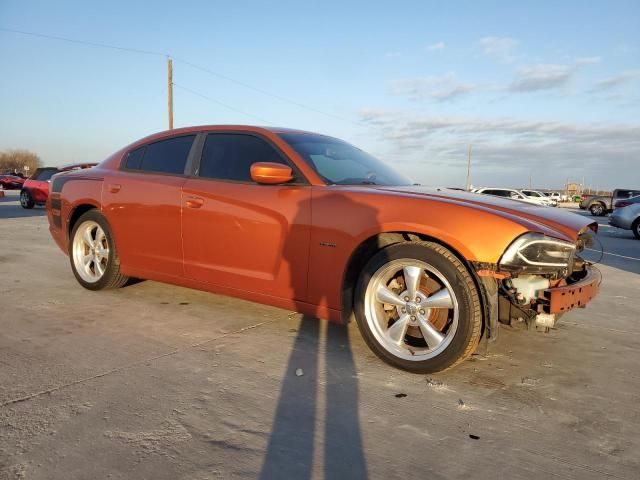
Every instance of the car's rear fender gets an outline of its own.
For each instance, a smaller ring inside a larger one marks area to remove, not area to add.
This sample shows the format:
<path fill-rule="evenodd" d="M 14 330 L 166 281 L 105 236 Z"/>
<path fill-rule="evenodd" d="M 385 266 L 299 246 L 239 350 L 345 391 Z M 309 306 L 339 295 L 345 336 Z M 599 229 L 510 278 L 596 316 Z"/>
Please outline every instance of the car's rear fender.
<path fill-rule="evenodd" d="M 71 173 L 53 176 L 51 186 L 51 193 L 47 202 L 47 208 L 50 227 L 51 232 L 59 246 L 68 254 L 67 248 L 70 231 L 74 223 L 81 214 L 93 208 L 101 209 L 102 177 L 93 175 L 75 175 Z"/>

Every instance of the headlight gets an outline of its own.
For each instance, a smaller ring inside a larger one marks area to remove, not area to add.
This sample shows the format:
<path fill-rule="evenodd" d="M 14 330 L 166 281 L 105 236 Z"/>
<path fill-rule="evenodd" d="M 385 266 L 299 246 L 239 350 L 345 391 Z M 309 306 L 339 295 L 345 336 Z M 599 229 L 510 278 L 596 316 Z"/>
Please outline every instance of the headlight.
<path fill-rule="evenodd" d="M 576 248 L 574 244 L 560 240 L 555 239 L 536 233 L 527 233 L 516 239 L 507 249 L 502 256 L 499 262 L 500 267 L 511 269 L 544 272 L 555 272 L 572 266 Z"/>

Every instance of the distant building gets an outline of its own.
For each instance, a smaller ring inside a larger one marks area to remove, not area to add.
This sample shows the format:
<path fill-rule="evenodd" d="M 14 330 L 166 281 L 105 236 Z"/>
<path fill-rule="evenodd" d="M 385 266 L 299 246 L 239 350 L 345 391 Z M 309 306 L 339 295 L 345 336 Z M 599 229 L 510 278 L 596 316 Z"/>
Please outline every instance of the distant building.
<path fill-rule="evenodd" d="M 582 193 L 582 189 L 580 184 L 578 183 L 573 182 L 569 182 L 566 189 L 566 193 L 571 196 L 573 195 L 577 195 Z"/>

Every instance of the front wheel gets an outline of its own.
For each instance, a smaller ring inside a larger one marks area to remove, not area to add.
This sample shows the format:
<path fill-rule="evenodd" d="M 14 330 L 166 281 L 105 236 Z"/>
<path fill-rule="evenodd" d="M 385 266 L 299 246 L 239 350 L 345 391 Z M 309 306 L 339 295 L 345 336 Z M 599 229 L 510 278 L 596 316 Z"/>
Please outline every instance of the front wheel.
<path fill-rule="evenodd" d="M 96 210 L 90 210 L 81 216 L 73 227 L 69 243 L 69 247 L 71 266 L 74 274 L 79 283 L 84 287 L 91 290 L 97 290 L 122 287 L 129 279 L 120 273 L 120 262 L 109 224 L 103 216 Z"/>
<path fill-rule="evenodd" d="M 23 208 L 27 209 L 31 209 L 34 207 L 35 203 L 31 195 L 28 190 L 22 190 L 20 194 L 20 203 Z"/>
<path fill-rule="evenodd" d="M 457 364 L 473 353 L 480 339 L 482 323 L 482 313 L 479 296 L 472 277 L 459 259 L 443 246 L 432 242 L 407 242 L 386 247 L 373 256 L 363 270 L 356 289 L 355 306 L 356 321 L 366 342 L 376 355 L 389 364 L 416 373 L 431 373 L 441 371 Z"/>

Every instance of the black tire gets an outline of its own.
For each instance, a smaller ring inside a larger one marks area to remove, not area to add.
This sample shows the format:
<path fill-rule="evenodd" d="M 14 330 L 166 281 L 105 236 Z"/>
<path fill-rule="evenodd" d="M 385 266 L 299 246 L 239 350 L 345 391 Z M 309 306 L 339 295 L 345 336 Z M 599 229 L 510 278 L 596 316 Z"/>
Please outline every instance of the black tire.
<path fill-rule="evenodd" d="M 640 217 L 633 222 L 631 229 L 635 237 L 635 238 L 640 240 Z"/>
<path fill-rule="evenodd" d="M 606 215 L 606 209 L 605 205 L 599 202 L 593 204 L 589 207 L 590 213 L 591 211 L 592 216 L 602 216 Z"/>
<path fill-rule="evenodd" d="M 362 271 L 356 287 L 354 306 L 356 320 L 360 331 L 366 343 L 377 356 L 390 365 L 415 373 L 434 373 L 453 367 L 471 355 L 477 347 L 481 336 L 483 317 L 479 294 L 471 275 L 465 266 L 451 251 L 437 243 L 420 241 L 394 244 L 381 250 L 370 259 Z M 447 279 L 458 301 L 459 314 L 458 325 L 450 343 L 440 354 L 425 360 L 406 360 L 393 354 L 383 347 L 376 338 L 369 325 L 365 313 L 365 297 L 368 285 L 377 271 L 390 261 L 409 258 L 421 261 L 434 267 Z"/>
<path fill-rule="evenodd" d="M 77 280 L 84 288 L 96 291 L 96 290 L 120 288 L 126 284 L 130 278 L 120 273 L 120 262 L 110 226 L 105 218 L 99 211 L 94 209 L 87 212 L 79 217 L 73 227 L 68 243 L 70 261 L 73 273 Z M 104 232 L 109 250 L 107 265 L 103 275 L 98 281 L 94 282 L 87 281 L 81 277 L 76 268 L 73 251 L 73 245 L 76 234 L 80 227 L 87 221 L 92 221 L 98 224 Z"/>
<path fill-rule="evenodd" d="M 35 206 L 35 202 L 32 197 L 28 190 L 22 190 L 20 194 L 20 203 L 23 208 L 27 209 L 31 209 Z"/>

